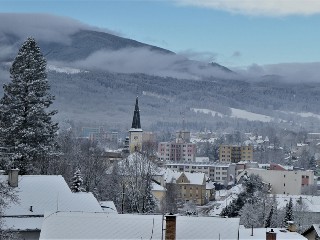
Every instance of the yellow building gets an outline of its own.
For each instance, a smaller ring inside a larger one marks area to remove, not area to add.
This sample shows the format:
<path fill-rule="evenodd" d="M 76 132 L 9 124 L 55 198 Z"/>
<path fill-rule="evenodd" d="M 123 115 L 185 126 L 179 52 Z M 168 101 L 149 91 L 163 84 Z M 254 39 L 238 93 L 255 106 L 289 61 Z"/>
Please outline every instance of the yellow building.
<path fill-rule="evenodd" d="M 251 146 L 244 146 L 226 145 L 220 145 L 219 152 L 219 161 L 225 163 L 237 163 L 241 161 L 253 161 L 253 147 Z"/>
<path fill-rule="evenodd" d="M 176 181 L 176 184 L 178 184 L 180 190 L 179 195 L 178 197 L 182 200 L 186 202 L 192 202 L 198 205 L 203 205 L 208 202 L 209 199 L 206 198 L 206 178 L 204 173 L 190 173 L 183 172 L 180 176 Z"/>

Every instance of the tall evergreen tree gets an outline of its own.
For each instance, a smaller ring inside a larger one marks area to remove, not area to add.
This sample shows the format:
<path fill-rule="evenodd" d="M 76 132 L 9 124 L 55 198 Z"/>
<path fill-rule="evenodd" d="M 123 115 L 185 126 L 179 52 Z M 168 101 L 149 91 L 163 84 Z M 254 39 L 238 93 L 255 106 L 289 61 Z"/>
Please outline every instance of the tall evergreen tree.
<path fill-rule="evenodd" d="M 271 223 L 273 215 L 274 207 L 272 206 L 265 222 L 265 226 L 266 228 L 271 227 Z"/>
<path fill-rule="evenodd" d="M 74 174 L 73 178 L 72 179 L 71 191 L 76 193 L 77 192 L 82 192 L 83 188 L 82 189 L 83 180 L 82 178 L 80 169 L 78 168 Z"/>
<path fill-rule="evenodd" d="M 50 87 L 47 80 L 46 69 L 46 62 L 36 42 L 33 38 L 28 38 L 23 44 L 13 62 L 10 72 L 11 82 L 4 85 L 4 95 L 0 101 L 0 126 L 1 146 L 11 157 L 11 165 L 20 168 L 20 173 L 23 174 L 35 172 L 42 173 L 46 173 L 47 164 L 46 160 L 55 153 L 55 145 L 56 147 L 55 137 L 58 127 L 56 123 L 53 123 L 51 118 L 57 111 L 47 111 L 48 107 L 52 104 L 54 98 L 49 92 Z M 9 162 L 6 167 L 11 167 Z"/>
<path fill-rule="evenodd" d="M 286 204 L 286 210 L 284 220 L 284 224 L 286 225 L 288 221 L 292 221 L 294 220 L 293 211 L 293 205 L 292 198 L 290 198 L 289 203 Z"/>

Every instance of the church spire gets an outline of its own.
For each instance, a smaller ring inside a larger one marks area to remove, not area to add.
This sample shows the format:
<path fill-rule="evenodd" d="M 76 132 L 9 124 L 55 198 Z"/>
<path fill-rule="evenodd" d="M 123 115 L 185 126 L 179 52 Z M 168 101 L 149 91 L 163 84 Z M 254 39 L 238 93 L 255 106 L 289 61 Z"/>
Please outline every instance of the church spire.
<path fill-rule="evenodd" d="M 140 112 L 138 104 L 138 97 L 137 95 L 136 101 L 134 113 L 133 117 L 132 126 L 131 128 L 136 129 L 141 129 L 140 116 Z"/>

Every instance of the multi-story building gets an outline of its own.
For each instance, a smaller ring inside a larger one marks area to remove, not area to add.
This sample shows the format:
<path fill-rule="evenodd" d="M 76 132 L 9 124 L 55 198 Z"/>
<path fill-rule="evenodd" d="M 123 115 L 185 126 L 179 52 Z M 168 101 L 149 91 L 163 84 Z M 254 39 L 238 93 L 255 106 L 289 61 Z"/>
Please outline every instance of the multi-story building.
<path fill-rule="evenodd" d="M 195 161 L 196 153 L 196 144 L 192 143 L 190 143 L 190 132 L 186 131 L 179 131 L 176 135 L 176 140 L 173 142 L 160 142 L 158 145 L 158 157 L 160 161 L 169 161 L 180 162 L 182 161 L 193 162 Z"/>
<path fill-rule="evenodd" d="M 215 198 L 215 191 L 213 183 L 204 173 L 196 172 L 197 173 L 175 171 L 168 168 L 161 168 L 158 172 L 153 175 L 153 179 L 154 181 L 167 189 L 166 194 L 172 194 L 169 189 L 174 189 L 174 192 L 180 202 L 192 202 L 199 205 L 202 205 Z M 175 186 L 172 188 L 171 185 Z"/>
<path fill-rule="evenodd" d="M 220 162 L 225 163 L 236 163 L 242 161 L 253 161 L 253 147 L 251 146 L 246 146 L 226 145 L 220 145 L 219 152 L 219 158 Z"/>
<path fill-rule="evenodd" d="M 236 174 L 235 173 L 236 165 L 234 164 L 209 163 L 193 163 L 187 162 L 181 163 L 174 163 L 170 162 L 172 163 L 166 163 L 165 166 L 170 169 L 175 171 L 186 172 L 199 172 L 203 173 L 214 182 L 219 182 L 224 184 L 228 184 L 230 182 L 234 182 Z"/>
<path fill-rule="evenodd" d="M 282 194 L 301 195 L 303 188 L 314 184 L 314 175 L 313 171 L 309 170 L 304 171 L 302 170 L 267 170 L 254 168 L 250 168 L 245 170 L 237 176 L 237 180 L 239 180 L 245 175 L 249 176 L 252 174 L 259 175 L 262 179 L 262 181 L 270 186 L 271 192 L 273 194 Z"/>
<path fill-rule="evenodd" d="M 206 200 L 206 179 L 205 174 L 201 173 L 181 173 L 180 177 L 176 180 L 176 184 L 178 185 L 179 193 L 178 197 L 182 199 L 183 201 L 188 202 L 192 202 L 196 204 L 201 205 L 205 204 L 208 200 L 207 198 Z"/>

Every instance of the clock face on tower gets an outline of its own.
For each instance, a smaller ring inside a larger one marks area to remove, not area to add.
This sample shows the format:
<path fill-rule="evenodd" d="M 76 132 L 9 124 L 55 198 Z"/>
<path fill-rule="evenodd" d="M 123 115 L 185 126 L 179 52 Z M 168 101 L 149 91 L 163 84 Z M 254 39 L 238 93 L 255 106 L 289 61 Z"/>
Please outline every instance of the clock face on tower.
<path fill-rule="evenodd" d="M 134 136 L 134 140 L 138 140 L 138 136 Z"/>

